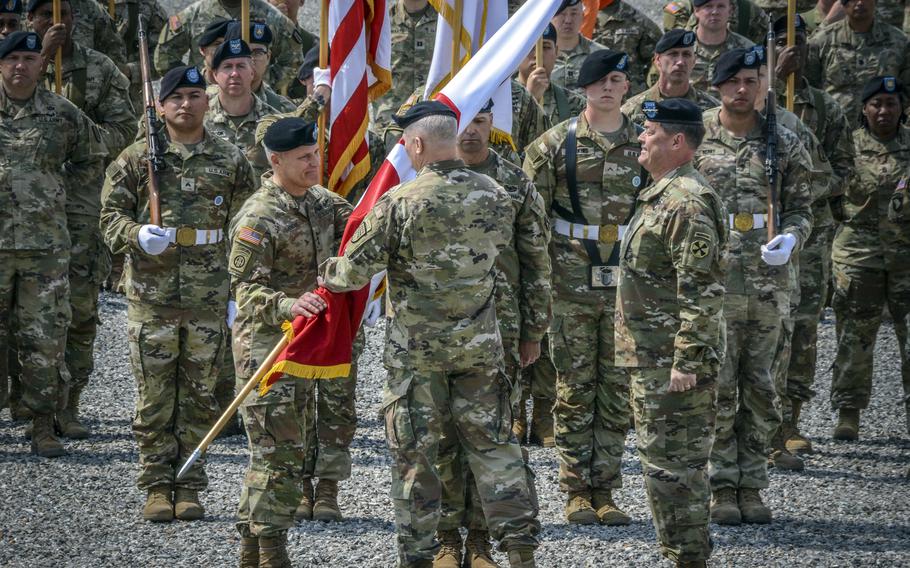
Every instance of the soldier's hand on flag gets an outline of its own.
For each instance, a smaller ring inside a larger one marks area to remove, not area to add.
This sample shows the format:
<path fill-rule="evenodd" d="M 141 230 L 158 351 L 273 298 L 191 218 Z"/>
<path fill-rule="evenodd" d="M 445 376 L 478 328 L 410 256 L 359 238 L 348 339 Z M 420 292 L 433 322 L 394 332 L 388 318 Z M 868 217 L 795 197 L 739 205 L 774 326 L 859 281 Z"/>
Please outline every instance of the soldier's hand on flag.
<path fill-rule="evenodd" d="M 684 373 L 675 369 L 671 369 L 671 374 L 668 392 L 685 392 L 695 387 L 696 383 L 696 375 L 692 373 Z"/>
<path fill-rule="evenodd" d="M 313 317 L 325 309 L 327 306 L 326 302 L 319 296 L 311 292 L 306 292 L 296 300 L 291 309 L 291 313 L 293 317 L 302 316 L 308 318 Z"/>
<path fill-rule="evenodd" d="M 536 341 L 520 341 L 519 345 L 520 365 L 523 368 L 532 364 L 540 357 L 541 349 L 540 342 Z"/>

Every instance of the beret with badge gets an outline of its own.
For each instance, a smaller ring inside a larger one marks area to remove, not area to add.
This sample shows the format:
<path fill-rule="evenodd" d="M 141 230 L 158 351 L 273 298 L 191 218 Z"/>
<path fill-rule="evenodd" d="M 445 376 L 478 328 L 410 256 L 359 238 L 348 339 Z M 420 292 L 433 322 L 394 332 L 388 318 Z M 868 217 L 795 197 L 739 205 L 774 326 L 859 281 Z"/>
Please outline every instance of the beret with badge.
<path fill-rule="evenodd" d="M 555 42 L 557 41 L 557 34 L 555 26 L 551 23 L 549 23 L 543 33 L 541 39 L 544 40 L 549 40 Z"/>
<path fill-rule="evenodd" d="M 787 16 L 785 15 L 775 20 L 773 24 L 773 31 L 775 35 L 782 35 L 786 36 L 787 30 Z M 807 26 L 805 21 L 802 16 L 796 13 L 795 24 L 795 29 L 798 34 L 800 32 L 807 33 Z"/>
<path fill-rule="evenodd" d="M 223 62 L 231 59 L 246 58 L 248 59 L 252 57 L 252 53 L 247 43 L 238 38 L 227 40 L 218 47 L 213 57 L 212 67 L 215 71 L 220 67 Z"/>
<path fill-rule="evenodd" d="M 869 80 L 865 85 L 862 92 L 862 102 L 865 103 L 874 96 L 881 93 L 901 95 L 903 85 L 893 76 L 876 76 Z"/>
<path fill-rule="evenodd" d="M 438 101 L 433 100 L 419 102 L 410 107 L 403 115 L 392 115 L 392 119 L 399 128 L 405 129 L 413 123 L 430 116 L 448 116 L 457 119 L 456 113 L 448 106 Z"/>
<path fill-rule="evenodd" d="M 716 65 L 711 83 L 714 86 L 718 86 L 731 78 L 744 69 L 758 69 L 761 64 L 759 55 L 752 48 L 738 48 L 726 52 L 720 56 Z"/>
<path fill-rule="evenodd" d="M 21 0 L 2 0 L 0 3 L 0 13 L 22 14 L 23 8 Z"/>
<path fill-rule="evenodd" d="M 613 71 L 618 71 L 628 75 L 629 60 L 628 55 L 622 52 L 614 51 L 607 49 L 603 49 L 590 53 L 586 58 L 580 68 L 577 83 L 578 87 L 583 88 L 598 81 Z"/>
<path fill-rule="evenodd" d="M 317 144 L 317 124 L 298 117 L 288 117 L 279 119 L 269 126 L 263 138 L 263 144 L 269 150 L 275 152 L 283 152 L 292 150 L 302 146 L 311 146 Z"/>
<path fill-rule="evenodd" d="M 564 0 L 556 12 L 557 15 L 566 9 L 577 5 L 581 3 L 581 0 Z"/>
<path fill-rule="evenodd" d="M 217 40 L 226 38 L 229 31 L 229 27 L 233 26 L 239 26 L 238 20 L 231 20 L 223 18 L 216 18 L 209 23 L 204 30 L 198 41 L 198 45 L 203 48 L 210 46 Z"/>
<path fill-rule="evenodd" d="M 266 23 L 260 22 L 251 22 L 250 27 L 249 42 L 259 44 L 270 45 L 274 38 L 272 31 Z M 225 40 L 234 39 L 242 39 L 241 28 L 238 21 L 237 25 L 230 28 L 225 36 Z"/>
<path fill-rule="evenodd" d="M 171 69 L 162 77 L 159 92 L 158 99 L 161 103 L 178 88 L 194 88 L 205 89 L 206 85 L 205 81 L 199 71 L 195 66 L 179 66 Z"/>
<path fill-rule="evenodd" d="M 8 35 L 0 44 L 0 59 L 4 58 L 8 55 L 14 52 L 30 52 L 41 53 L 42 43 L 40 37 L 35 32 L 25 31 L 17 31 Z"/>
<path fill-rule="evenodd" d="M 26 12 L 30 14 L 34 13 L 39 7 L 45 4 L 51 4 L 54 0 L 30 0 L 26 6 Z"/>
<path fill-rule="evenodd" d="M 692 47 L 696 41 L 695 33 L 690 30 L 685 30 L 680 28 L 676 28 L 669 31 L 664 34 L 657 43 L 655 47 L 654 52 L 659 54 L 675 48 L 685 48 Z"/>
<path fill-rule="evenodd" d="M 642 103 L 642 111 L 648 121 L 662 123 L 689 124 L 697 125 L 703 124 L 701 107 L 689 100 L 681 98 L 670 98 L 662 101 L 655 101 L 647 100 Z"/>

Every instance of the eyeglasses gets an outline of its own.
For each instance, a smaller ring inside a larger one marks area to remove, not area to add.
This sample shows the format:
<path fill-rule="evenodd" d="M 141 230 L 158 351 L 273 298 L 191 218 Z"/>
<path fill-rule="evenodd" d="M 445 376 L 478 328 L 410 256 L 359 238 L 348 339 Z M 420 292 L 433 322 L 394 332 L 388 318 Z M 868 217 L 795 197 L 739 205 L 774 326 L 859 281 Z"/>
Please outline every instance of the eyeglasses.
<path fill-rule="evenodd" d="M 263 59 L 269 56 L 269 51 L 266 49 L 257 48 L 252 50 L 251 54 L 253 59 Z"/>

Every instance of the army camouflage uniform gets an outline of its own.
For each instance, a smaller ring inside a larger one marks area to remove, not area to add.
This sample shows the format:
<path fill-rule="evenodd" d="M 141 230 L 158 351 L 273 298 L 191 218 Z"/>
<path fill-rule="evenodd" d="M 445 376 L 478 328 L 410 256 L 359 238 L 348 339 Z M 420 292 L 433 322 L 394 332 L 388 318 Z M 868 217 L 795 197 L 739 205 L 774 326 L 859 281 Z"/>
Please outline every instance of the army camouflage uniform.
<path fill-rule="evenodd" d="M 660 28 L 648 17 L 624 0 L 616 0 L 598 12 L 596 25 L 591 40 L 615 51 L 625 52 L 629 57 L 630 81 L 630 95 L 644 90 L 647 71 L 656 45 L 662 35 Z"/>
<path fill-rule="evenodd" d="M 831 401 L 833 409 L 865 409 L 868 405 L 872 388 L 873 352 L 884 305 L 891 314 L 900 352 L 905 406 L 910 413 L 910 346 L 908 342 L 907 322 L 910 311 L 910 272 L 906 260 L 910 247 L 910 200 L 908 196 L 908 177 L 910 173 L 910 129 L 899 127 L 897 137 L 887 142 L 878 141 L 865 127 L 853 132 L 857 168 L 847 185 L 844 201 L 845 220 L 833 242 L 834 306 L 838 344 L 833 373 Z"/>
<path fill-rule="evenodd" d="M 541 103 L 544 113 L 551 124 L 558 124 L 580 114 L 586 107 L 586 99 L 576 91 L 567 89 L 558 85 L 551 83 L 544 92 Z M 544 129 L 535 136 L 530 139 L 535 139 L 548 129 Z"/>
<path fill-rule="evenodd" d="M 645 91 L 626 100 L 621 109 L 623 113 L 627 116 L 635 123 L 639 125 L 643 125 L 646 119 L 641 109 L 643 102 L 648 100 L 658 102 L 665 100 L 667 98 L 660 91 L 659 86 L 656 84 Z M 702 91 L 690 86 L 690 87 L 684 96 L 679 98 L 687 99 L 698 105 L 701 110 L 704 111 L 720 105 L 719 100 L 706 92 Z"/>
<path fill-rule="evenodd" d="M 199 49 L 198 40 L 208 24 L 217 18 L 241 20 L 241 3 L 229 6 L 218 0 L 197 0 L 175 15 L 171 15 L 159 38 L 154 54 L 154 68 L 162 75 L 175 65 L 181 65 L 184 57 L 188 55 L 187 64 L 203 68 L 204 61 Z M 296 72 L 302 62 L 301 44 L 303 40 L 295 24 L 265 0 L 250 0 L 249 5 L 251 21 L 265 22 L 274 34 L 274 40 L 271 46 L 272 56 L 268 77 L 263 79 L 280 92 L 296 79 Z"/>
<path fill-rule="evenodd" d="M 122 39 L 125 45 L 126 61 L 126 67 L 129 73 L 127 77 L 130 81 L 130 94 L 133 108 L 137 110 L 144 107 L 138 38 L 138 24 L 141 16 L 147 37 L 150 60 L 156 48 L 161 31 L 167 24 L 168 15 L 158 0 L 116 0 L 114 18 L 117 33 Z M 149 70 L 154 80 L 158 77 L 156 71 L 152 65 Z"/>
<path fill-rule="evenodd" d="M 126 65 L 128 61 L 125 42 L 117 32 L 116 24 L 97 0 L 70 0 L 74 21 L 72 40 L 85 47 L 93 49 L 107 56 L 118 66 Z"/>
<path fill-rule="evenodd" d="M 415 179 L 386 194 L 366 216 L 342 257 L 329 259 L 321 267 L 326 287 L 335 291 L 360 289 L 377 271 L 388 269 L 390 313 L 384 362 L 389 371 L 383 405 L 387 442 L 394 461 L 391 494 L 395 510 L 400 565 L 410 566 L 430 561 L 439 547 L 433 538 L 440 516 L 440 478 L 435 469 L 441 432 L 455 431 L 474 477 L 491 534 L 505 551 L 537 548 L 539 527 L 536 504 L 521 451 L 511 434 L 510 398 L 513 387 L 503 368 L 503 350 L 495 310 L 495 258 L 510 244 L 515 213 L 510 195 L 488 177 L 467 170 L 460 160 L 443 160 L 422 167 Z"/>
<path fill-rule="evenodd" d="M 391 89 L 373 103 L 372 110 L 372 127 L 376 133 L 382 134 L 384 128 L 391 123 L 391 117 L 415 90 L 424 88 L 432 61 L 435 42 L 438 15 L 434 8 L 428 3 L 424 10 L 416 14 L 408 13 L 402 1 L 398 0 L 389 9 L 392 47 L 391 56 L 391 70 L 394 78 Z"/>
<path fill-rule="evenodd" d="M 804 75 L 813 86 L 823 89 L 839 103 L 852 127 L 856 128 L 859 124 L 862 103 L 860 95 L 866 82 L 875 76 L 884 75 L 896 76 L 904 86 L 904 98 L 910 95 L 910 43 L 905 35 L 896 28 L 876 20 L 868 33 L 856 34 L 845 19 L 825 26 L 809 39 L 809 55 Z"/>
<path fill-rule="evenodd" d="M 616 365 L 629 368 L 637 443 L 648 497 L 662 554 L 675 561 L 688 562 L 708 559 L 713 546 L 708 529 L 710 490 L 707 473 L 708 460 L 715 433 L 715 402 L 717 373 L 724 358 L 724 255 L 729 236 L 726 208 L 704 179 L 688 162 L 642 191 L 621 250 L 621 274 L 617 292 L 615 345 Z M 671 369 L 696 375 L 696 387 L 686 392 L 667 392 Z"/>
<path fill-rule="evenodd" d="M 491 150 L 487 159 L 479 164 L 466 166 L 471 170 L 486 175 L 501 184 L 510 195 L 515 213 L 512 243 L 500 253 L 496 261 L 496 312 L 504 353 L 505 372 L 516 389 L 511 398 L 517 400 L 530 385 L 520 366 L 519 341 L 541 342 L 545 337 L 551 314 L 551 268 L 548 247 L 550 229 L 542 198 L 522 170 Z M 438 530 L 456 530 L 461 527 L 487 529 L 482 510 L 470 504 L 480 502 L 471 472 L 459 446 L 457 432 L 450 428 L 440 437 L 437 470 L 443 486 L 442 511 Z M 533 475 L 528 467 L 528 484 L 533 487 Z"/>
<path fill-rule="evenodd" d="M 770 17 L 771 21 L 776 21 L 778 18 L 787 16 L 788 0 L 756 0 L 756 4 Z M 816 0 L 796 0 L 796 12 L 802 12 L 807 11 L 816 6 Z"/>
<path fill-rule="evenodd" d="M 731 12 L 728 29 L 761 45 L 765 45 L 769 21 L 769 17 L 753 0 L 731 0 Z M 663 28 L 665 32 L 675 28 L 694 29 L 697 22 L 691 0 L 673 0 L 664 7 L 662 14 L 663 20 Z"/>
<path fill-rule="evenodd" d="M 230 224 L 232 249 L 229 263 L 234 298 L 238 305 L 238 315 L 234 325 L 233 347 L 239 392 L 282 336 L 281 324 L 294 319 L 290 310 L 298 296 L 316 288 L 317 266 L 336 252 L 352 209 L 348 202 L 320 186 L 312 186 L 302 198 L 289 195 L 268 174 L 262 177 L 262 186 L 246 202 Z M 315 449 L 310 445 L 314 423 L 310 401 L 316 397 L 316 381 L 298 379 L 285 375 L 263 396 L 254 394 L 247 398 L 241 410 L 251 449 L 251 462 L 245 478 L 239 506 L 237 528 L 242 536 L 275 536 L 294 525 L 294 511 L 302 498 L 301 483 L 306 473 L 305 464 Z M 320 381 L 319 385 L 344 382 L 354 386 L 356 374 L 356 355 L 349 378 Z M 347 447 L 354 436 L 355 416 L 354 422 L 342 432 Z M 348 452 L 346 468 L 350 472 L 350 456 Z"/>
<path fill-rule="evenodd" d="M 67 201 L 75 188 L 96 187 L 107 151 L 100 132 L 87 116 L 66 99 L 38 86 L 31 98 L 23 102 L 11 100 L 0 84 L 0 243 L 0 350 L 0 376 L 4 382 L 2 392 L 6 392 L 8 350 L 11 340 L 11 321 L 15 320 L 21 377 L 21 399 L 24 407 L 37 417 L 49 417 L 55 412 L 59 396 L 69 380 L 64 358 L 66 331 L 70 321 L 68 264 L 72 245 L 67 225 Z"/>
<path fill-rule="evenodd" d="M 570 51 L 560 51 L 550 78 L 551 83 L 583 95 L 585 90 L 577 85 L 578 75 L 582 64 L 589 54 L 596 51 L 608 48 L 579 34 L 579 44 Z"/>
<path fill-rule="evenodd" d="M 581 240 L 565 235 L 568 231 L 559 227 L 574 217 L 566 179 L 565 146 L 569 121 L 555 126 L 528 147 L 523 167 L 543 197 L 553 228 L 550 251 L 554 273 L 561 276 L 554 281 L 554 317 L 549 331 L 550 355 L 557 371 L 555 415 L 555 438 L 560 460 L 560 490 L 571 493 L 618 488 L 622 485 L 620 466 L 626 432 L 629 426 L 628 373 L 614 364 L 614 333 L 615 285 L 591 290 L 589 283 L 591 264 L 606 264 L 617 247 L 637 194 L 645 179 L 637 160 L 640 151 L 637 128 L 626 118 L 621 129 L 608 135 L 591 130 L 582 112 L 577 121 L 577 173 L 579 201 L 586 224 L 598 226 L 603 234 L 593 245 L 599 252 L 600 260 L 591 258 Z"/>
<path fill-rule="evenodd" d="M 258 121 L 268 115 L 275 114 L 278 110 L 269 106 L 259 98 L 254 96 L 254 104 L 249 113 L 243 117 L 231 116 L 221 106 L 219 95 L 215 94 L 209 98 L 209 107 L 205 117 L 205 127 L 212 134 L 236 146 L 243 152 L 253 169 L 255 180 L 271 169 L 263 147 L 254 140 Z"/>
<path fill-rule="evenodd" d="M 254 95 L 268 106 L 281 113 L 291 112 L 298 106 L 292 102 L 289 98 L 283 96 L 278 93 L 266 83 L 262 82 L 258 90 L 253 93 Z"/>
<path fill-rule="evenodd" d="M 726 41 L 719 45 L 711 46 L 704 44 L 697 40 L 695 44 L 695 64 L 690 75 L 690 84 L 692 88 L 702 91 L 711 91 L 711 81 L 717 61 L 722 54 L 733 49 L 750 47 L 754 45 L 752 41 L 734 32 L 728 31 Z M 651 70 L 656 81 L 657 72 L 652 63 Z M 649 86 L 655 82 L 649 81 Z"/>
<path fill-rule="evenodd" d="M 141 490 L 174 485 L 176 473 L 219 415 L 214 390 L 225 347 L 226 309 L 229 294 L 228 253 L 223 235 L 229 221 L 253 189 L 252 169 L 239 149 L 207 132 L 201 142 L 188 146 L 166 140 L 162 158 L 166 166 L 159 175 L 162 227 L 176 227 L 178 242 L 156 257 L 146 254 L 139 245 L 138 234 L 142 225 L 150 222 L 145 186 L 147 182 L 147 143 L 141 140 L 128 147 L 108 166 L 103 190 L 100 226 L 105 240 L 113 253 L 126 253 L 124 280 L 128 302 L 128 335 L 131 367 L 137 382 L 138 394 L 133 430 L 139 447 L 141 469 L 137 484 Z M 177 486 L 195 491 L 206 488 L 203 457 L 190 470 Z"/>
<path fill-rule="evenodd" d="M 735 138 L 721 125 L 718 108 L 707 111 L 703 117 L 707 133 L 693 163 L 725 202 L 732 225 L 724 309 L 727 347 L 726 356 L 719 374 L 717 400 L 716 438 L 710 455 L 711 489 L 762 489 L 768 487 L 767 466 L 768 445 L 781 420 L 779 396 L 770 370 L 776 356 L 783 320 L 789 313 L 790 266 L 768 266 L 760 259 L 760 246 L 766 243 L 767 182 L 764 167 L 766 141 L 764 117 L 757 116 L 755 128 L 743 138 Z M 798 238 L 798 246 L 807 241 L 812 227 L 812 176 L 810 155 L 794 133 L 779 125 L 778 148 L 780 196 L 780 233 L 791 233 Z"/>

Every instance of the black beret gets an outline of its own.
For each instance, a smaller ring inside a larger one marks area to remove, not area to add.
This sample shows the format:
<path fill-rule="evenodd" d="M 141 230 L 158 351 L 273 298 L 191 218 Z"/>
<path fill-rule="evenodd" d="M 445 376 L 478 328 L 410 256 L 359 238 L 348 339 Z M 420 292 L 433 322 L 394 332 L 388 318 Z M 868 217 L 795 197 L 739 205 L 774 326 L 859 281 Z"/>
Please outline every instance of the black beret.
<path fill-rule="evenodd" d="M 903 86 L 894 76 L 876 76 L 868 81 L 864 87 L 862 93 L 862 101 L 864 104 L 867 100 L 880 93 L 895 94 L 900 96 Z"/>
<path fill-rule="evenodd" d="M 693 31 L 676 28 L 665 33 L 657 43 L 653 51 L 659 54 L 675 48 L 683 48 L 692 47 L 695 43 L 696 37 Z"/>
<path fill-rule="evenodd" d="M 0 0 L 0 13 L 6 13 L 21 14 L 23 10 L 21 0 Z"/>
<path fill-rule="evenodd" d="M 317 144 L 317 123 L 308 121 L 299 117 L 290 117 L 277 120 L 267 128 L 263 140 L 265 147 L 274 152 L 285 152 L 303 146 L 309 146 Z"/>
<path fill-rule="evenodd" d="M 773 31 L 775 35 L 786 35 L 787 31 L 787 16 L 785 15 L 775 20 L 773 26 Z M 796 32 L 807 32 L 807 26 L 804 19 L 798 14 L 796 14 L 795 21 L 795 28 Z"/>
<path fill-rule="evenodd" d="M 33 13 L 39 7 L 43 5 L 43 4 L 47 4 L 52 3 L 53 0 L 30 0 L 26 6 L 26 13 Z M 69 1 L 67 0 L 61 0 L 64 1 Z"/>
<path fill-rule="evenodd" d="M 753 45 L 750 49 L 755 55 L 758 61 L 759 66 L 766 64 L 766 49 L 764 45 Z"/>
<path fill-rule="evenodd" d="M 448 116 L 457 119 L 456 113 L 449 107 L 443 103 L 438 101 L 433 100 L 419 102 L 410 107 L 403 115 L 392 115 L 392 119 L 400 128 L 404 129 L 413 123 L 425 117 L 438 115 L 443 116 Z"/>
<path fill-rule="evenodd" d="M 557 15 L 566 9 L 573 6 L 580 4 L 582 0 L 563 0 L 562 4 L 559 7 L 556 12 Z"/>
<path fill-rule="evenodd" d="M 204 48 L 210 46 L 219 38 L 225 39 L 228 34 L 228 29 L 231 24 L 235 24 L 239 26 L 238 20 L 232 20 L 221 18 L 217 18 L 208 24 L 198 41 L 198 45 Z"/>
<path fill-rule="evenodd" d="M 642 111 L 648 121 L 662 123 L 693 124 L 702 124 L 702 111 L 700 107 L 692 101 L 681 98 L 671 98 L 657 102 L 649 100 L 644 101 L 642 105 Z"/>
<path fill-rule="evenodd" d="M 585 59 L 580 68 L 577 82 L 577 86 L 582 88 L 600 80 L 611 72 L 618 71 L 628 75 L 628 67 L 629 63 L 627 54 L 623 52 L 619 52 L 606 49 L 591 52 Z"/>
<path fill-rule="evenodd" d="M 177 89 L 183 87 L 190 87 L 202 89 L 206 89 L 206 84 L 204 79 L 198 69 L 194 66 L 179 66 L 171 69 L 161 78 L 158 100 L 162 102 Z"/>
<path fill-rule="evenodd" d="M 726 81 L 738 73 L 741 69 L 758 69 L 761 63 L 756 52 L 749 48 L 738 48 L 723 53 L 718 59 L 711 82 L 713 86 L 717 86 Z"/>
<path fill-rule="evenodd" d="M 311 48 L 305 55 L 297 76 L 300 81 L 308 80 L 313 74 L 313 69 L 318 66 L 320 49 L 318 45 Z"/>
<path fill-rule="evenodd" d="M 267 24 L 262 22 L 250 22 L 249 42 L 260 44 L 271 44 L 273 40 L 273 35 L 271 30 Z M 232 26 L 226 31 L 225 40 L 242 38 L 240 22 L 236 22 L 236 26 Z"/>
<path fill-rule="evenodd" d="M 555 26 L 551 23 L 549 23 L 543 33 L 541 39 L 546 40 L 557 41 L 557 34 Z"/>
<path fill-rule="evenodd" d="M 42 48 L 42 44 L 41 39 L 37 33 L 28 31 L 17 31 L 8 35 L 0 44 L 0 59 L 4 58 L 11 53 L 20 51 L 40 53 Z"/>
<path fill-rule="evenodd" d="M 216 71 L 223 62 L 230 59 L 243 58 L 251 58 L 251 51 L 247 43 L 238 38 L 227 40 L 218 47 L 213 57 L 212 68 Z"/>
<path fill-rule="evenodd" d="M 481 113 L 491 113 L 494 105 L 494 102 L 492 98 L 487 101 L 484 105 L 478 112 Z"/>

